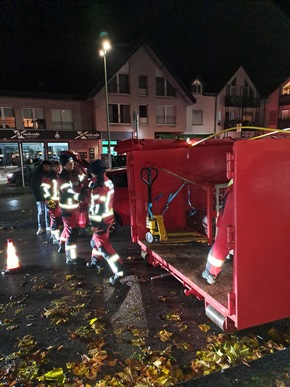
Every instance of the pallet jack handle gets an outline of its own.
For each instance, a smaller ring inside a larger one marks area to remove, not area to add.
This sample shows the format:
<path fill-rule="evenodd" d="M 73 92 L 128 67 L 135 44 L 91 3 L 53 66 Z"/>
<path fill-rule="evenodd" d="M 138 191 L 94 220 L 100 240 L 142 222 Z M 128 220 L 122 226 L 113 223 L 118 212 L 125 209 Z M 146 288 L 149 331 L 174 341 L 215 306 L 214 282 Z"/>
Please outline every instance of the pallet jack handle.
<path fill-rule="evenodd" d="M 151 209 L 152 207 L 152 186 L 153 182 L 157 179 L 158 175 L 158 171 L 156 168 L 152 167 L 146 167 L 141 169 L 140 174 L 141 179 L 147 184 L 148 188 L 148 212 L 152 220 L 153 216 Z"/>

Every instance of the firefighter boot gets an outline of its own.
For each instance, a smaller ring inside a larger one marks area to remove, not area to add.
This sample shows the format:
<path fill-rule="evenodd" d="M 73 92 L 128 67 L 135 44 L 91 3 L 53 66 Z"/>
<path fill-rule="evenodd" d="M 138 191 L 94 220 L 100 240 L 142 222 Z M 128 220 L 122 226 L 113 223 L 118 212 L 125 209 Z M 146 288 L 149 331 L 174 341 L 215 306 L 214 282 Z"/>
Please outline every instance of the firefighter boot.
<path fill-rule="evenodd" d="M 99 261 L 96 257 L 92 256 L 91 257 L 91 258 L 89 262 L 87 262 L 86 267 L 90 268 L 94 268 L 98 270 L 96 271 L 100 271 L 101 270 L 100 259 Z"/>
<path fill-rule="evenodd" d="M 59 253 L 65 253 L 65 243 L 63 242 L 59 242 L 58 254 Z"/>
<path fill-rule="evenodd" d="M 66 264 L 71 265 L 85 264 L 85 260 L 84 259 L 78 258 L 76 256 L 76 246 L 66 246 L 65 250 L 66 260 Z"/>
<path fill-rule="evenodd" d="M 119 271 L 121 272 L 116 272 L 118 273 L 114 274 L 114 276 L 110 277 L 109 282 L 112 286 L 113 286 L 120 281 L 120 280 L 123 276 L 124 275 L 123 271 Z"/>
<path fill-rule="evenodd" d="M 207 283 L 210 284 L 215 284 L 216 282 L 216 277 L 210 273 L 208 269 L 205 269 L 202 273 L 202 277 L 207 280 Z"/>
<path fill-rule="evenodd" d="M 52 229 L 51 234 L 52 243 L 56 245 L 59 245 L 60 241 L 60 234 L 59 230 L 53 230 Z"/>

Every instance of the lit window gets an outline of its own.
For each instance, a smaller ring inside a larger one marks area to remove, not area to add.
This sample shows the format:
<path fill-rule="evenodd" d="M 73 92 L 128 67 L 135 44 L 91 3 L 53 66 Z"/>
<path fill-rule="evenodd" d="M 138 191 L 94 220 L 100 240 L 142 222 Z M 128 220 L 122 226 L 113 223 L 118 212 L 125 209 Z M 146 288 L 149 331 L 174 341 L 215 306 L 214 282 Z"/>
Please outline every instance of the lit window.
<path fill-rule="evenodd" d="M 40 108 L 30 108 L 32 109 L 27 108 L 23 108 L 22 110 L 23 124 L 24 128 L 45 129 L 44 110 Z"/>
<path fill-rule="evenodd" d="M 193 94 L 202 94 L 202 85 L 201 83 L 197 78 L 192 84 L 191 90 Z"/>
<path fill-rule="evenodd" d="M 283 86 L 282 91 L 282 95 L 290 95 L 290 82 L 287 83 L 287 84 Z"/>

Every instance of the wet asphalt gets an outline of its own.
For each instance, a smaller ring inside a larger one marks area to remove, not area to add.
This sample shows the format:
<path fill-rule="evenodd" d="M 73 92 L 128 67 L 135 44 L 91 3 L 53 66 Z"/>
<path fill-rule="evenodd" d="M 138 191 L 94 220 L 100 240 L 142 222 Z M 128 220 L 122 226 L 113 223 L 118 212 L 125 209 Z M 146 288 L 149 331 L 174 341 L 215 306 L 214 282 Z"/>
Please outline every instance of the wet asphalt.
<path fill-rule="evenodd" d="M 28 335 L 34 337 L 40 348 L 45 349 L 51 347 L 60 349 L 51 352 L 43 371 L 58 367 L 65 368 L 66 362 L 80 362 L 83 354 L 87 352 L 87 342 L 75 334 L 93 318 L 98 318 L 102 325 L 101 333 L 107 353 L 113 358 L 117 358 L 119 366 L 139 351 L 141 347 L 132 345 L 133 333 L 135 329 L 142 334 L 147 346 L 156 351 L 163 351 L 169 342 L 162 342 L 158 337 L 158 333 L 165 329 L 171 332 L 175 340 L 188 343 L 189 350 L 181 349 L 173 345 L 172 353 L 178 364 L 185 367 L 195 356 L 197 351 L 205 348 L 208 336 L 221 333 L 220 329 L 213 324 L 204 313 L 204 303 L 191 296 L 186 298 L 182 284 L 171 276 L 153 280 L 150 277 L 161 275 L 164 271 L 149 265 L 141 258 L 139 246 L 130 240 L 130 227 L 123 228 L 110 239 L 124 262 L 126 276 L 117 287 L 113 287 L 107 282 L 111 274 L 105 265 L 100 274 L 83 266 L 66 266 L 64 255 L 57 253 L 57 248 L 51 242 L 49 233 L 36 236 L 36 206 L 29 189 L 0 185 L 0 270 L 7 265 L 7 239 L 11 239 L 16 249 L 21 267 L 20 273 L 4 274 L 0 275 L 0 358 L 16 351 L 20 339 Z M 286 375 L 289 370 L 290 352 L 288 348 L 282 351 L 264 357 L 260 360 L 250 363 L 250 367 L 242 364 L 224 371 L 178 384 L 182 386 L 230 386 L 235 385 L 276 386 L 276 380 L 283 380 L 285 386 L 290 385 Z M 288 320 L 284 320 L 239 332 L 239 335 L 257 335 L 264 338 L 269 328 L 281 329 L 290 324 Z M 90 254 L 90 234 L 83 230 L 79 236 L 78 256 L 88 261 Z M 115 370 L 104 368 L 97 376 L 101 378 L 107 373 Z M 199 327 L 203 324 L 208 325 L 209 331 L 203 332 Z M 169 320 L 167 316 L 178 316 L 180 320 Z M 0 371 L 0 386 L 5 381 Z M 183 331 L 180 324 L 187 325 L 188 329 Z M 64 311 L 55 316 L 55 309 Z"/>

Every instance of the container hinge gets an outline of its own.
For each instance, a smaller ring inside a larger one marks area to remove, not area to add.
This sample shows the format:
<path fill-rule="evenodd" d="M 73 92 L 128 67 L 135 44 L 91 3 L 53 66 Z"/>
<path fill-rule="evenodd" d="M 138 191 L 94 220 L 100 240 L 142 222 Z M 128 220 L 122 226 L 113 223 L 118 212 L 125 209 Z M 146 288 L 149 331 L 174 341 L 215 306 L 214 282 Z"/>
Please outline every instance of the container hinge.
<path fill-rule="evenodd" d="M 234 177 L 234 157 L 233 153 L 227 152 L 226 157 L 226 161 L 227 170 L 226 172 L 228 181 Z"/>
<path fill-rule="evenodd" d="M 236 310 L 235 303 L 235 294 L 231 292 L 232 293 L 228 293 L 228 307 L 229 315 L 231 316 L 235 315 L 236 311 L 235 308 Z"/>
<path fill-rule="evenodd" d="M 235 241 L 234 236 L 235 238 L 235 230 L 234 226 L 228 225 L 227 228 L 227 243 L 229 251 L 234 250 Z"/>

